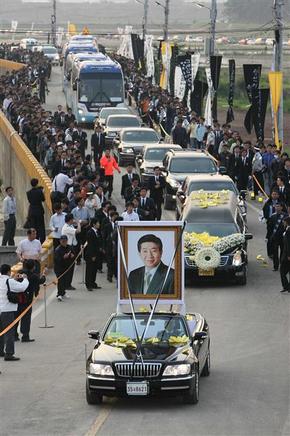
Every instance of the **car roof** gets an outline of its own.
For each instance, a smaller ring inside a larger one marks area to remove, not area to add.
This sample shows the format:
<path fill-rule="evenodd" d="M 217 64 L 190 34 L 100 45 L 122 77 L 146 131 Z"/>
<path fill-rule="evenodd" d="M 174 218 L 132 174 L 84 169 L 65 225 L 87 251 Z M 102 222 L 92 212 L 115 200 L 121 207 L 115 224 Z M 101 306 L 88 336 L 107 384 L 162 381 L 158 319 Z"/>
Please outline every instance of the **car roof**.
<path fill-rule="evenodd" d="M 183 148 L 179 145 L 177 144 L 163 143 L 163 142 L 157 145 L 155 144 L 150 144 L 146 145 L 146 150 L 151 148 L 154 149 L 158 148 L 160 149 L 164 148 L 168 148 L 168 152 L 169 151 L 171 150 L 169 149 L 178 150 Z M 145 149 L 144 150 L 145 152 Z"/>
<path fill-rule="evenodd" d="M 126 107 L 105 107 L 101 108 L 100 112 L 101 114 L 103 110 L 104 111 L 109 110 L 115 112 L 113 111 L 124 110 L 128 112 L 128 114 L 130 114 L 130 110 Z"/>
<path fill-rule="evenodd" d="M 182 218 L 189 223 L 202 223 L 200 222 L 209 223 L 232 223 L 235 219 L 236 211 L 238 207 L 238 203 L 236 195 L 232 192 L 228 192 L 228 201 L 224 204 L 220 204 L 210 207 L 205 208 L 200 206 L 196 203 L 195 204 L 189 199 L 186 203 L 183 210 Z M 218 194 L 216 191 L 205 191 L 208 193 Z"/>
<path fill-rule="evenodd" d="M 113 114 L 108 117 L 108 120 L 111 119 L 123 117 L 121 118 L 135 118 L 139 120 L 138 116 L 137 115 L 129 114 Z"/>
<path fill-rule="evenodd" d="M 168 154 L 175 158 L 182 158 L 186 157 L 187 158 L 191 157 L 198 158 L 205 158 L 213 160 L 210 156 L 202 152 L 196 151 L 185 150 L 181 149 L 183 150 L 172 151 L 168 151 Z"/>
<path fill-rule="evenodd" d="M 152 132 L 153 131 L 158 136 L 157 132 L 153 129 L 152 128 L 140 127 L 133 127 L 131 128 L 130 127 L 122 129 L 122 134 L 127 132 L 128 131 L 148 131 Z"/>
<path fill-rule="evenodd" d="M 232 179 L 228 175 L 224 175 L 213 173 L 215 174 L 196 174 L 187 176 L 185 180 L 186 182 L 186 184 L 190 184 L 192 182 L 196 182 L 194 181 L 200 182 L 204 181 L 206 182 L 208 181 L 213 182 L 226 181 L 224 182 L 234 183 Z"/>

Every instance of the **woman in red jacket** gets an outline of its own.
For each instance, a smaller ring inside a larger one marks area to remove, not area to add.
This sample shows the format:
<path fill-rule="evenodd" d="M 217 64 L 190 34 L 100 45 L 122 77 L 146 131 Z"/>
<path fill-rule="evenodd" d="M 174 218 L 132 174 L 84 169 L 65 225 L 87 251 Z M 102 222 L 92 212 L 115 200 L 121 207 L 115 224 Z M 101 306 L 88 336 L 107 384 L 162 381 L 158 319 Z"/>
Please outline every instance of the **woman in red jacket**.
<path fill-rule="evenodd" d="M 111 154 L 111 150 L 110 149 L 106 149 L 104 154 L 100 160 L 100 167 L 104 169 L 105 177 L 105 181 L 108 187 L 108 191 L 109 195 L 108 197 L 110 200 L 113 190 L 113 176 L 114 170 L 116 170 L 120 173 L 122 172 L 121 171 L 115 159 Z"/>

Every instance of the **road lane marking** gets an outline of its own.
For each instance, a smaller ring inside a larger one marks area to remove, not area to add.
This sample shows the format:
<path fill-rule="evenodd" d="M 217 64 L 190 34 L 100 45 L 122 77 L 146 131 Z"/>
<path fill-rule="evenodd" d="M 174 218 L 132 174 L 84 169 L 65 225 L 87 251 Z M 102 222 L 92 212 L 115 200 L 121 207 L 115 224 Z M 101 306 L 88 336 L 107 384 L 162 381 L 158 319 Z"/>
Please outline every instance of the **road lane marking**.
<path fill-rule="evenodd" d="M 109 416 L 113 407 L 113 401 L 111 402 L 106 404 L 102 406 L 100 412 L 98 416 L 88 431 L 85 435 L 86 436 L 96 436 L 99 431 Z"/>

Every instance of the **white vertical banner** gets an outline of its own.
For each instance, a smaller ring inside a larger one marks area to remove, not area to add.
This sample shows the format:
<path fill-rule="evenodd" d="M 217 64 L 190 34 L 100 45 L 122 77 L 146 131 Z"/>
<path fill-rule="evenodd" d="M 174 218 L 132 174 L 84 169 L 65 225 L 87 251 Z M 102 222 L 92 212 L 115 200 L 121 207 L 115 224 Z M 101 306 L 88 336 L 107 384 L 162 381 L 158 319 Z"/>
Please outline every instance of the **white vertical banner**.
<path fill-rule="evenodd" d="M 144 53 L 146 61 L 146 76 L 148 77 L 152 77 L 154 83 L 155 68 L 154 61 L 153 42 L 153 36 L 151 35 L 146 35 L 144 43 L 144 49 L 145 53 Z"/>
<path fill-rule="evenodd" d="M 210 68 L 207 68 L 205 69 L 208 87 L 208 93 L 206 103 L 204 116 L 205 120 L 205 125 L 208 126 L 212 126 L 212 101 L 213 85 L 212 81 Z"/>
<path fill-rule="evenodd" d="M 175 68 L 174 85 L 174 91 L 175 97 L 178 97 L 181 101 L 184 97 L 186 86 L 186 82 L 184 77 L 180 66 L 176 66 Z"/>
<path fill-rule="evenodd" d="M 12 20 L 11 23 L 11 31 L 16 32 L 18 24 L 18 21 L 16 20 Z"/>
<path fill-rule="evenodd" d="M 57 32 L 56 38 L 56 42 L 57 46 L 61 47 L 62 46 L 62 42 L 64 34 L 64 28 L 62 27 L 58 27 Z"/>
<path fill-rule="evenodd" d="M 200 59 L 200 53 L 196 53 L 191 55 L 191 63 L 192 75 L 191 73 L 192 81 L 192 93 L 194 89 L 194 81 L 196 77 L 198 70 Z"/>

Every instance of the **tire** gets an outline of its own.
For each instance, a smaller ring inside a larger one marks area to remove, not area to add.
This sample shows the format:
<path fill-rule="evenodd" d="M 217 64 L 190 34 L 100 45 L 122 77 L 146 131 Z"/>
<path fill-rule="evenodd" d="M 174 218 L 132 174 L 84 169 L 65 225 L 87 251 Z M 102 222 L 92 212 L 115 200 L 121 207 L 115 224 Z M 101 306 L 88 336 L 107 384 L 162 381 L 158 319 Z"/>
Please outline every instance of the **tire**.
<path fill-rule="evenodd" d="M 89 389 L 88 382 L 86 382 L 86 400 L 88 404 L 92 405 L 101 404 L 103 399 L 103 396 L 94 392 L 93 392 Z"/>
<path fill-rule="evenodd" d="M 240 286 L 245 286 L 247 283 L 247 269 L 245 266 L 243 269 L 243 275 L 242 277 L 238 277 L 236 280 L 236 284 Z"/>
<path fill-rule="evenodd" d="M 208 350 L 208 352 L 205 364 L 201 373 L 202 378 L 203 377 L 206 377 L 210 375 L 210 350 Z"/>
<path fill-rule="evenodd" d="M 183 403 L 186 404 L 197 404 L 199 400 L 199 376 L 198 369 L 196 372 L 194 384 L 189 390 L 183 397 Z"/>

